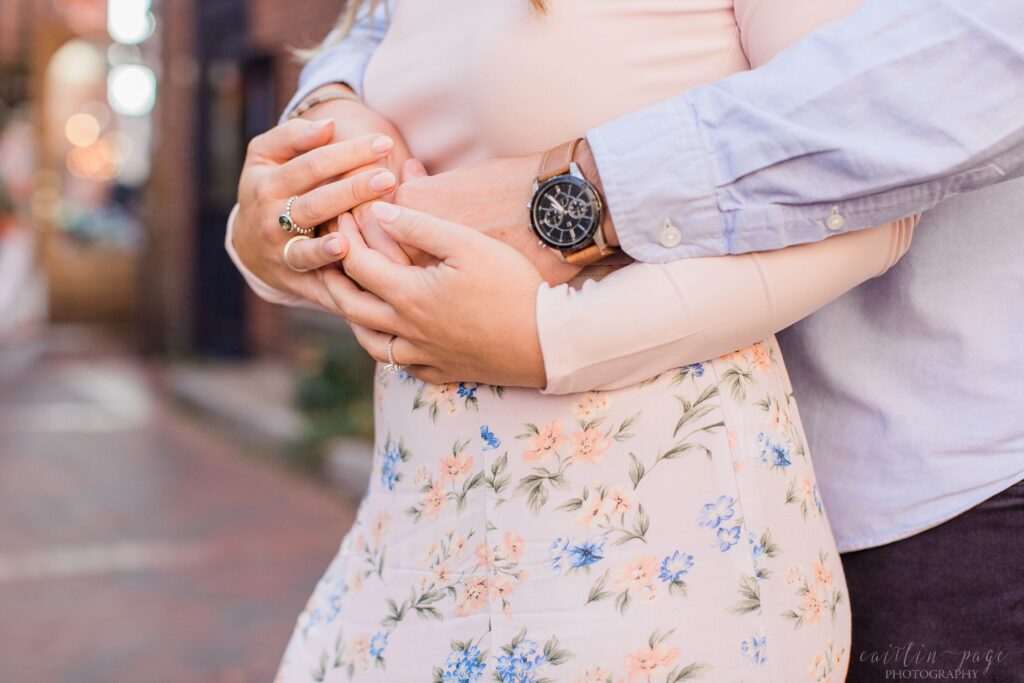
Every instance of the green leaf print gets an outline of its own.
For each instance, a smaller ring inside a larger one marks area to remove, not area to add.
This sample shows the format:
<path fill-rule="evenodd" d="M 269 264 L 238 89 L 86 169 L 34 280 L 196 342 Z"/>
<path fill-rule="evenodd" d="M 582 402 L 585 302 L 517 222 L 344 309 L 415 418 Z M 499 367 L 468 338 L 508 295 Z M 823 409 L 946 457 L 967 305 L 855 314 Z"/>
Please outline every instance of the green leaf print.
<path fill-rule="evenodd" d="M 744 370 L 734 365 L 731 369 L 727 370 L 722 376 L 722 382 L 727 384 L 730 388 L 731 393 L 734 398 L 740 401 L 745 400 L 747 395 L 746 386 L 753 383 L 753 374 L 751 370 Z"/>
<path fill-rule="evenodd" d="M 666 678 L 666 683 L 679 683 L 683 681 L 691 680 L 701 676 L 711 668 L 705 663 L 692 663 L 678 670 L 675 669 L 671 670 Z"/>
<path fill-rule="evenodd" d="M 738 590 L 741 597 L 730 609 L 731 612 L 738 614 L 745 614 L 760 611 L 761 607 L 760 587 L 756 578 L 752 576 L 747 577 L 741 577 Z"/>
<path fill-rule="evenodd" d="M 701 419 L 715 409 L 716 404 L 710 404 L 711 399 L 718 397 L 718 389 L 717 385 L 711 385 L 703 390 L 696 400 L 692 403 L 684 396 L 675 396 L 683 408 L 683 413 L 676 425 L 672 436 L 676 436 L 683 427 L 696 421 Z"/>

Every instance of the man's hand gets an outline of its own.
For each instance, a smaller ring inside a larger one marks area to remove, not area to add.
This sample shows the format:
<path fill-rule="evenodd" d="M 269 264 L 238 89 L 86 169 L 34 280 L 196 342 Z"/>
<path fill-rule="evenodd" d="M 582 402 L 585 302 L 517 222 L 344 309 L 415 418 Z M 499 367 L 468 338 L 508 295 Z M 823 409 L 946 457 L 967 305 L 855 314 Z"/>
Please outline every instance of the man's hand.
<path fill-rule="evenodd" d="M 530 226 L 527 206 L 532 196 L 532 185 L 540 165 L 540 154 L 531 157 L 503 158 L 484 161 L 432 176 L 422 172 L 403 175 L 402 182 L 393 196 L 396 204 L 458 224 L 471 227 L 486 235 L 513 247 L 529 259 L 549 283 L 555 284 L 568 281 L 580 271 L 579 267 L 563 263 L 554 252 L 540 244 Z M 406 243 L 403 248 L 415 264 L 428 265 L 435 262 L 434 257 Z M 363 214 L 356 217 L 362 231 L 378 229 L 376 221 L 370 220 Z"/>
<path fill-rule="evenodd" d="M 542 245 L 532 230 L 527 206 L 532 196 L 532 186 L 538 172 L 542 155 L 487 160 L 429 177 L 425 172 L 403 175 L 393 199 L 396 204 L 474 228 L 517 249 L 531 261 L 547 282 L 553 285 L 568 281 L 581 271 L 580 267 L 564 263 L 554 251 Z M 576 159 L 585 177 L 601 190 L 600 179 L 588 146 L 585 141 L 578 147 Z M 406 244 L 404 249 L 415 264 L 424 265 L 432 263 L 432 257 Z M 356 216 L 361 229 L 375 231 L 379 226 L 364 213 Z M 614 229 L 607 214 L 603 228 L 607 237 L 615 240 Z"/>

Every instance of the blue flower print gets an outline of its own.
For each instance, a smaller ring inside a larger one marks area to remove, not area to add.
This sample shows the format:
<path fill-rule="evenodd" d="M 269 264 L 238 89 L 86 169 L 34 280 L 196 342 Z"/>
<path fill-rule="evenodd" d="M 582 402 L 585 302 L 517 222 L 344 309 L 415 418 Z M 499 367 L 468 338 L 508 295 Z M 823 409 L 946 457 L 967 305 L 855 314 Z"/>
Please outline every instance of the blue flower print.
<path fill-rule="evenodd" d="M 773 466 L 783 468 L 788 467 L 791 463 L 789 456 L 790 450 L 789 448 L 777 443 L 773 443 L 771 446 L 771 460 Z"/>
<path fill-rule="evenodd" d="M 702 377 L 705 371 L 703 363 L 697 363 L 686 366 L 683 370 L 688 371 L 695 377 Z"/>
<path fill-rule="evenodd" d="M 792 464 L 789 458 L 790 452 L 790 448 L 778 442 L 774 442 L 763 432 L 758 434 L 756 442 L 759 449 L 758 457 L 764 463 L 772 467 L 785 468 Z"/>
<path fill-rule="evenodd" d="M 717 534 L 717 538 L 720 552 L 726 552 L 738 542 L 740 535 L 740 525 L 728 529 L 724 526 L 719 528 Z"/>
<path fill-rule="evenodd" d="M 480 427 L 480 435 L 485 444 L 483 450 L 485 451 L 495 449 L 501 446 L 501 442 L 489 428 L 487 424 Z"/>
<path fill-rule="evenodd" d="M 382 657 L 388 641 L 388 632 L 384 631 L 378 631 L 370 638 L 369 655 L 375 659 L 379 659 Z"/>
<path fill-rule="evenodd" d="M 765 553 L 765 549 L 760 543 L 756 535 L 752 532 L 748 532 L 748 542 L 751 546 L 752 557 L 755 565 L 759 564 L 761 560 L 763 560 Z"/>
<path fill-rule="evenodd" d="M 760 666 L 765 664 L 767 660 L 766 647 L 766 636 L 750 636 L 752 637 L 742 642 L 740 646 L 741 654 L 754 666 Z"/>
<path fill-rule="evenodd" d="M 818 485 L 815 483 L 813 487 L 813 499 L 814 505 L 817 510 L 820 516 L 823 512 L 823 508 L 821 499 L 819 493 Z"/>
<path fill-rule="evenodd" d="M 593 564 L 604 558 L 604 538 L 596 541 L 592 540 L 584 541 L 575 545 L 569 550 L 568 555 L 569 564 L 572 569 L 579 569 Z"/>
<path fill-rule="evenodd" d="M 659 578 L 664 582 L 673 583 L 679 583 L 693 566 L 694 562 L 693 556 L 676 550 L 673 554 L 664 558 L 660 568 Z"/>
<path fill-rule="evenodd" d="M 554 571 L 561 573 L 564 568 L 563 563 L 567 560 L 569 539 L 561 538 L 556 538 L 549 547 L 549 564 Z"/>
<path fill-rule="evenodd" d="M 731 496 L 722 495 L 715 503 L 709 503 L 704 505 L 698 518 L 698 524 L 713 529 L 717 528 L 725 521 L 730 519 L 734 516 L 735 512 L 733 508 L 734 500 Z"/>
<path fill-rule="evenodd" d="M 546 657 L 537 643 L 531 640 L 522 640 L 513 647 L 511 652 L 507 652 L 500 657 L 496 666 L 496 672 L 500 678 L 501 683 L 535 683 L 538 673 L 537 668 L 546 663 Z"/>
<path fill-rule="evenodd" d="M 383 455 L 380 479 L 382 485 L 389 491 L 393 491 L 400 478 L 397 469 L 398 463 L 401 462 L 401 456 L 398 447 L 395 443 L 389 441 L 386 447 Z"/>
<path fill-rule="evenodd" d="M 442 673 L 441 680 L 445 683 L 470 683 L 480 680 L 486 667 L 483 656 L 476 645 L 456 647 L 447 657 L 445 669 Z"/>
<path fill-rule="evenodd" d="M 464 399 L 473 399 L 478 389 L 478 385 L 471 383 L 460 382 L 458 386 L 457 394 Z"/>
<path fill-rule="evenodd" d="M 552 569 L 558 573 L 584 568 L 594 564 L 604 558 L 604 538 L 575 542 L 569 538 L 556 538 L 549 547 L 549 563 Z"/>
<path fill-rule="evenodd" d="M 330 595 L 327 600 L 328 606 L 324 619 L 327 623 L 331 623 L 340 614 L 342 599 L 345 591 L 343 589 L 335 592 Z"/>

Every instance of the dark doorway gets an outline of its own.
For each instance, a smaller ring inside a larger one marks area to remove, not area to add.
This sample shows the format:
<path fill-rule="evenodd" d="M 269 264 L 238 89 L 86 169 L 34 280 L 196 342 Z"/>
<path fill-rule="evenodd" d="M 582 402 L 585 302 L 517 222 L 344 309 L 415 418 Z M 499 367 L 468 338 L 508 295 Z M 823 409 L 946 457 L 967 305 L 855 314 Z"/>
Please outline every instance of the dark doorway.
<path fill-rule="evenodd" d="M 196 251 L 196 294 L 194 303 L 195 347 L 200 354 L 219 356 L 242 356 L 246 351 L 244 284 L 223 248 L 224 227 L 236 197 L 237 183 L 244 159 L 247 142 L 245 93 L 246 13 L 244 0 L 205 0 L 196 4 L 197 56 L 199 63 L 200 84 L 197 106 L 197 159 L 196 180 L 197 214 L 195 247 Z"/>

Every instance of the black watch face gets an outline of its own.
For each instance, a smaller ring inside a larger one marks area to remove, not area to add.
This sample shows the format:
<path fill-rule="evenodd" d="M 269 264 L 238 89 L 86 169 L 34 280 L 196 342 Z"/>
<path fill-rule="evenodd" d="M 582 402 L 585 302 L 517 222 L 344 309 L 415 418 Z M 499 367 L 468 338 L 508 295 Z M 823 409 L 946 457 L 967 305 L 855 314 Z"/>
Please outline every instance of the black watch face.
<path fill-rule="evenodd" d="M 599 196 L 587 181 L 570 175 L 562 175 L 545 181 L 536 191 L 531 207 L 531 218 L 534 229 L 541 241 L 550 246 L 564 250 L 587 243 L 601 225 L 602 209 Z"/>

